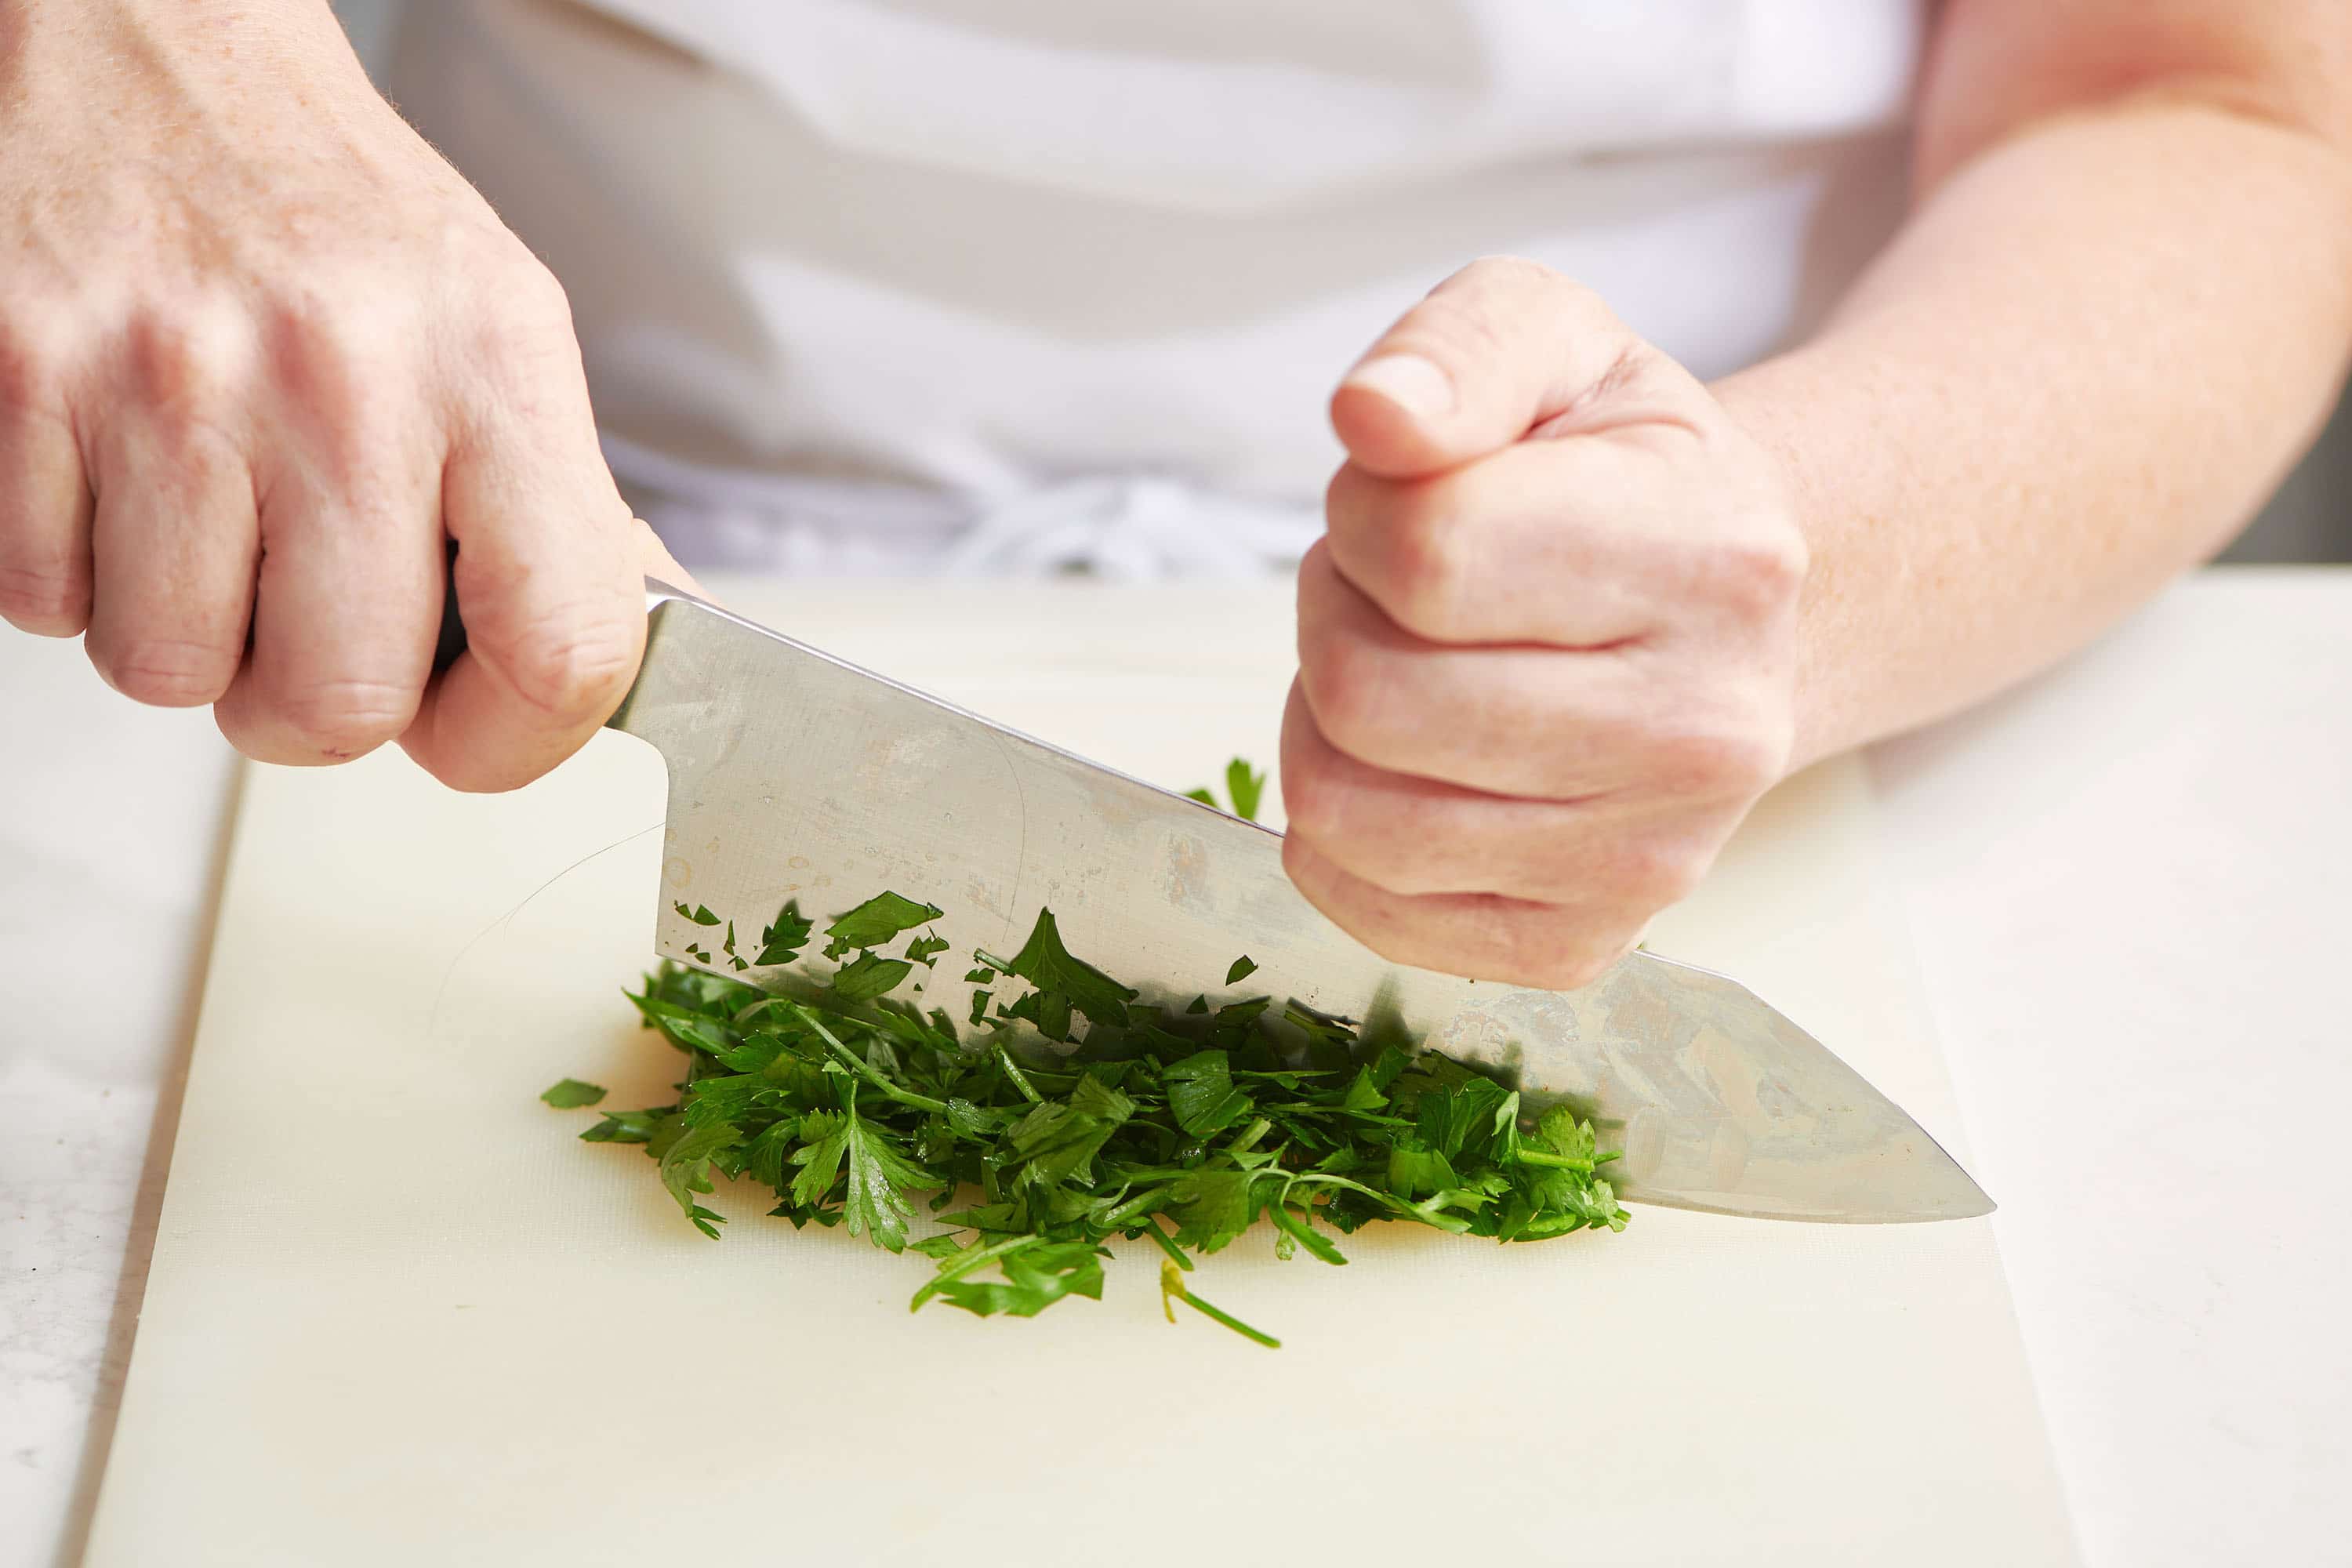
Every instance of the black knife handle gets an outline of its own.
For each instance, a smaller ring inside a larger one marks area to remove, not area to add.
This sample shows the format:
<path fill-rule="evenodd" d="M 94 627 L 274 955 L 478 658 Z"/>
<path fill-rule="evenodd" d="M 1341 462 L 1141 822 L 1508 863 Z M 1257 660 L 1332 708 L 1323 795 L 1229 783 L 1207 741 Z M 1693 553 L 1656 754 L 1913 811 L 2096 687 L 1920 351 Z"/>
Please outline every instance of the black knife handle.
<path fill-rule="evenodd" d="M 436 675 L 445 672 L 467 648 L 467 631 L 461 619 L 454 575 L 454 567 L 458 547 L 454 539 L 446 542 L 446 559 L 441 621 L 432 668 Z"/>

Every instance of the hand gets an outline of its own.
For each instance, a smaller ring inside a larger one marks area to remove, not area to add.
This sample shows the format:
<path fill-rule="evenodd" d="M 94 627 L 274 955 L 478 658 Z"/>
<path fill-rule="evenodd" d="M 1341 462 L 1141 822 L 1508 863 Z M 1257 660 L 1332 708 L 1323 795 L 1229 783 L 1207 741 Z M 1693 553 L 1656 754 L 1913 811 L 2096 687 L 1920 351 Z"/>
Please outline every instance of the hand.
<path fill-rule="evenodd" d="M 1280 774 L 1288 822 L 1286 868 L 1308 900 L 1385 957 L 1418 966 L 1551 989 L 1588 984 L 1637 943 L 1651 916 L 1692 890 L 1749 805 L 1782 774 L 1792 748 L 1796 610 L 1808 555 L 1775 465 L 1687 372 L 1633 335 L 1587 290 L 1530 262 L 1486 259 L 1454 276 L 1402 318 L 1351 373 L 1334 398 L 1331 416 L 1349 456 L 1328 494 L 1328 533 L 1303 563 L 1299 590 L 1299 670 L 1286 716 Z"/>
<path fill-rule="evenodd" d="M 372 89 L 325 5 L 313 0 L 18 0 L 0 20 L 0 612 L 26 631 L 87 637 L 88 655 L 108 682 L 140 701 L 214 708 L 224 733 L 250 756 L 284 764 L 341 762 L 396 737 L 441 779 L 463 788 L 524 784 L 576 749 L 621 700 L 643 651 L 643 574 L 671 567 L 618 496 L 600 457 L 566 301 L 554 281 L 478 196 Z M 445 575 L 445 534 L 459 544 L 455 581 L 471 651 L 427 689 Z"/>

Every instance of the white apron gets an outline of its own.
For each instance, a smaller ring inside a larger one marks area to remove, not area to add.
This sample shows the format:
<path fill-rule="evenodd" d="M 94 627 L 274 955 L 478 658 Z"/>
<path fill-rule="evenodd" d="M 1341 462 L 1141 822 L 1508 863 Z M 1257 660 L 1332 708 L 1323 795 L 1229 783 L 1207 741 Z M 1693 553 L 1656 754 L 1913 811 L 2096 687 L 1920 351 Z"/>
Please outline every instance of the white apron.
<path fill-rule="evenodd" d="M 689 563 L 902 572 L 1093 568 L 1121 575 L 1248 571 L 1295 557 L 1318 532 L 1317 500 L 1339 454 L 1323 413 L 1333 383 L 1386 322 L 1450 270 L 1482 253 L 1530 255 L 1592 285 L 1637 329 L 1705 377 L 1752 362 L 1804 328 L 1891 230 L 1903 201 L 1904 121 L 1927 12 L 1921 0 L 435 0 L 409 8 L 385 71 L 391 94 L 553 268 L 570 290 L 614 472 Z"/>

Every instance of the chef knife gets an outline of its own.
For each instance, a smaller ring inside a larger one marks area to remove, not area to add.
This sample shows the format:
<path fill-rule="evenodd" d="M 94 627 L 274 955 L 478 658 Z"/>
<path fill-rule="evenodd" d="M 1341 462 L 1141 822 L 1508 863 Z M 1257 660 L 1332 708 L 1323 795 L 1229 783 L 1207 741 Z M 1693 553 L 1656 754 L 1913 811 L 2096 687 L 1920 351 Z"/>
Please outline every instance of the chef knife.
<path fill-rule="evenodd" d="M 1612 1173 L 1627 1200 L 1749 1216 L 1843 1222 L 1925 1221 L 1985 1215 L 1993 1205 L 1958 1163 L 1909 1116 L 1801 1028 L 1729 978 L 1642 952 L 1583 989 L 1556 994 L 1391 965 L 1340 931 L 1299 896 L 1281 868 L 1278 834 L 1026 737 L 648 579 L 649 635 L 639 675 L 609 726 L 652 742 L 667 762 L 668 798 L 656 942 L 664 958 L 781 990 L 814 989 L 821 976 L 797 965 L 735 972 L 687 912 L 703 906 L 739 922 L 764 921 L 788 900 L 819 921 L 887 889 L 946 910 L 935 926 L 957 952 L 1017 950 L 1042 907 L 1053 910 L 1066 943 L 1139 988 L 1143 1001 L 1180 1008 L 1243 952 L 1258 964 L 1233 996 L 1267 994 L 1510 1072 L 1530 1105 L 1570 1101 L 1623 1157 Z M 961 1016 L 960 982 L 942 967 L 923 999 Z M 464 634 L 451 616 L 437 663 L 455 658 Z"/>

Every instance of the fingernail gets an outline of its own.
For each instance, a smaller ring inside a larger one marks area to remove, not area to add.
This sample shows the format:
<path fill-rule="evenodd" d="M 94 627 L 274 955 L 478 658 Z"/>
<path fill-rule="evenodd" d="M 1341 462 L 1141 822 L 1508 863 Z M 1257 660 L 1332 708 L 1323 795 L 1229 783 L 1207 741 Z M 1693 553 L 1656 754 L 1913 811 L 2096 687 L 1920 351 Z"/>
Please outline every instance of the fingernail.
<path fill-rule="evenodd" d="M 1455 405 L 1454 389 L 1449 376 L 1435 363 L 1417 354 L 1397 353 L 1379 355 L 1359 364 L 1348 376 L 1345 384 L 1371 391 L 1384 397 L 1410 415 L 1425 419 L 1441 417 L 1450 413 Z"/>

